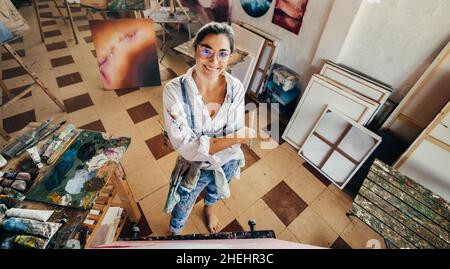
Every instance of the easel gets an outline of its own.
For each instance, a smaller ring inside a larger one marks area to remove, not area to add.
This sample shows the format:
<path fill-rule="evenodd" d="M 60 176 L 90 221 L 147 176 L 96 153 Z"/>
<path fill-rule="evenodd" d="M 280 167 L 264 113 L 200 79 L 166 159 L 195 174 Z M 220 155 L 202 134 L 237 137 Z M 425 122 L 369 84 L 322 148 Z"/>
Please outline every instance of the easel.
<path fill-rule="evenodd" d="M 64 16 L 63 15 L 60 8 L 65 8 L 67 12 L 71 27 L 74 38 L 76 44 L 78 44 L 78 39 L 75 31 L 74 24 L 71 11 L 67 0 L 63 0 L 64 2 L 64 6 L 59 6 L 56 1 L 57 0 L 51 0 L 54 2 L 55 6 L 57 9 L 60 16 L 53 18 L 59 18 L 63 19 L 64 23 L 67 24 L 65 20 L 66 17 Z M 40 14 L 38 10 L 37 4 L 38 0 L 33 0 L 33 6 L 35 11 L 38 24 L 42 42 L 45 42 L 41 23 L 41 19 Z"/>
<path fill-rule="evenodd" d="M 179 1 L 180 0 L 175 0 L 176 2 L 177 3 L 175 4 L 174 0 L 170 0 L 168 1 L 164 0 L 160 0 L 159 3 L 160 6 L 162 7 L 166 6 L 163 4 L 169 2 L 170 12 L 171 12 L 170 15 L 172 17 L 174 17 L 175 12 L 176 14 L 176 4 L 179 6 L 187 18 L 189 22 L 191 22 L 191 18 L 188 13 L 183 6 Z"/>
<path fill-rule="evenodd" d="M 22 92 L 16 96 L 11 99 L 2 106 L 1 109 L 3 111 L 9 106 L 24 96 L 28 94 L 32 91 L 32 86 L 37 85 L 41 88 L 60 109 L 64 112 L 66 111 L 63 103 L 55 97 L 55 96 L 43 83 L 28 67 L 25 63 L 23 63 L 20 57 L 14 49 L 7 43 L 3 43 L 2 46 L 15 60 L 26 72 L 34 81 L 34 83 L 30 85 Z M 6 85 L 0 77 L 0 87 L 2 88 L 3 94 L 11 98 L 12 96 Z M 2 128 L 0 128 L 0 134 L 5 140 L 9 140 L 10 138 L 6 131 Z"/>

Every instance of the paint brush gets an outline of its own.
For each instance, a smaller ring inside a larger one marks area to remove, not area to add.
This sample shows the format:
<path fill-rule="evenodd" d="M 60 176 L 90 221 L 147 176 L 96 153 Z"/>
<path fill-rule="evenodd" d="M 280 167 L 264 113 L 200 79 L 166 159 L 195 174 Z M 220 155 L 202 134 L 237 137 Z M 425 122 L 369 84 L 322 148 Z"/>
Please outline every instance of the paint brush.
<path fill-rule="evenodd" d="M 25 148 L 18 152 L 15 156 L 19 156 L 22 153 L 27 149 L 32 147 L 45 138 L 49 135 L 56 131 L 57 130 L 66 123 L 66 121 L 62 121 L 62 122 L 55 126 L 51 128 L 47 131 L 45 132 L 40 136 L 36 138 L 35 139 L 34 141 Z"/>

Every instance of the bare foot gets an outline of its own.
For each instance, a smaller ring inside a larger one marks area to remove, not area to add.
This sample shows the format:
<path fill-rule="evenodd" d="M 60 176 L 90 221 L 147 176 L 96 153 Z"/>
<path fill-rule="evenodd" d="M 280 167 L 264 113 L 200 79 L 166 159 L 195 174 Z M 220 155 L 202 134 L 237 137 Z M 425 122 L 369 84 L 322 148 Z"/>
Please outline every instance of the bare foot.
<path fill-rule="evenodd" d="M 213 207 L 214 207 L 213 205 L 209 206 L 204 205 L 204 212 L 206 217 L 207 223 L 208 228 L 211 233 L 215 233 L 219 232 L 219 221 L 217 217 L 214 212 Z"/>

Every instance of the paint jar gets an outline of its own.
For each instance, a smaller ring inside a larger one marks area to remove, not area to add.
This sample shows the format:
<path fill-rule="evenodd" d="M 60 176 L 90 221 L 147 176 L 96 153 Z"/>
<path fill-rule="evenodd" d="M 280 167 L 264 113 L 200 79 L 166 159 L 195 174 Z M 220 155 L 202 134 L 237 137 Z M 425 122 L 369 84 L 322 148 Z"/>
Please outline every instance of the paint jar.
<path fill-rule="evenodd" d="M 34 147 L 27 149 L 27 151 L 30 155 L 31 158 L 36 166 L 40 169 L 44 166 L 43 165 L 41 162 L 41 159 L 39 155 L 37 147 L 34 146 Z"/>

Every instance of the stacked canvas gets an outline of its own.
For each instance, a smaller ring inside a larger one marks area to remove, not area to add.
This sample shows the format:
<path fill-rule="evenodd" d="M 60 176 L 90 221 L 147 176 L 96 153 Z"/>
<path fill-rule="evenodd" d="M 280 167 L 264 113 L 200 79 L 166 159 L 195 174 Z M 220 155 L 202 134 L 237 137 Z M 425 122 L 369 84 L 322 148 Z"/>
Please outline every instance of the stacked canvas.
<path fill-rule="evenodd" d="M 367 130 L 364 126 L 369 124 L 376 114 L 387 100 L 391 92 L 390 88 L 362 76 L 331 62 L 326 62 L 320 73 L 312 76 L 292 117 L 283 135 L 283 139 L 300 150 L 300 154 L 318 170 L 339 187 L 343 188 L 351 177 L 374 150 L 381 140 L 378 136 Z M 319 141 L 321 136 L 314 135 L 318 126 L 324 126 L 328 124 L 332 124 L 325 128 L 331 128 L 328 132 L 338 132 L 337 126 L 353 126 L 345 132 L 341 130 L 342 140 L 346 138 L 345 133 L 355 134 L 358 129 L 361 134 L 353 137 L 351 142 L 356 146 L 361 147 L 358 158 L 352 157 L 350 153 L 340 149 L 337 137 L 333 140 L 323 139 Z M 338 120 L 328 121 L 328 113 L 338 114 L 342 122 L 338 124 Z M 325 120 L 324 125 L 320 125 L 321 119 Z M 341 156 L 350 156 L 347 160 Z M 369 145 L 367 141 L 372 141 Z M 339 150 L 335 151 L 336 146 Z"/>

